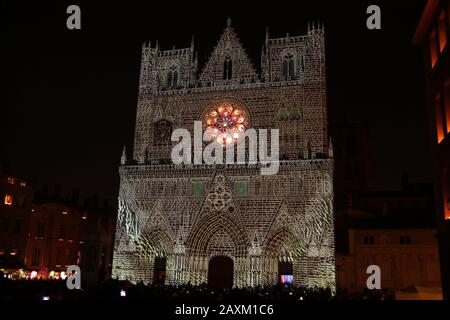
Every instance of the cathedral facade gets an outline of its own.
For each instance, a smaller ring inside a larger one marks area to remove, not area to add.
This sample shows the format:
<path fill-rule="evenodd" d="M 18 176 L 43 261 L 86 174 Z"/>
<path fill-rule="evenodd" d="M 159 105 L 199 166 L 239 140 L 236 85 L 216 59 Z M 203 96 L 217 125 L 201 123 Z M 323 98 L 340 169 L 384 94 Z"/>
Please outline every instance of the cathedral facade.
<path fill-rule="evenodd" d="M 119 170 L 120 178 L 119 207 L 113 264 L 113 277 L 133 282 L 177 284 L 189 283 L 196 284 L 228 281 L 227 285 L 240 287 L 292 282 L 297 285 L 335 288 L 333 185 L 333 171 L 332 148 L 328 139 L 327 122 L 324 31 L 320 25 L 309 26 L 306 35 L 271 38 L 267 31 L 261 52 L 261 65 L 258 72 L 249 59 L 229 20 L 227 26 L 207 61 L 200 70 L 193 41 L 189 48 L 166 50 L 145 43 L 142 50 L 139 98 L 137 110 L 133 160 L 128 160 L 124 149 Z M 231 136 L 214 136 L 225 143 L 233 143 L 234 136 L 247 129 L 279 129 L 280 152 L 279 171 L 274 175 L 261 175 L 260 164 L 172 164 L 171 153 L 174 144 L 171 140 L 172 131 L 180 127 L 194 132 L 194 121 L 202 121 L 203 129 L 227 126 L 236 132 Z"/>

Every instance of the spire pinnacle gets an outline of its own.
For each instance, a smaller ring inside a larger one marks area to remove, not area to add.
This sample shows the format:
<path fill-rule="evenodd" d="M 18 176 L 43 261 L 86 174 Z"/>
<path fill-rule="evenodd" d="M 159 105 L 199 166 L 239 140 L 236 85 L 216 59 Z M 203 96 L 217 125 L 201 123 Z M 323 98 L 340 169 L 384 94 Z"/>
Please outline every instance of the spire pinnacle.
<path fill-rule="evenodd" d="M 331 137 L 329 138 L 328 153 L 328 157 L 331 159 L 335 158 L 334 157 L 334 153 L 332 141 Z"/>
<path fill-rule="evenodd" d="M 227 27 L 230 27 L 231 25 L 231 19 L 229 16 L 227 19 Z"/>
<path fill-rule="evenodd" d="M 121 158 L 121 165 L 125 165 L 127 161 L 126 152 L 126 147 L 124 146 Z"/>

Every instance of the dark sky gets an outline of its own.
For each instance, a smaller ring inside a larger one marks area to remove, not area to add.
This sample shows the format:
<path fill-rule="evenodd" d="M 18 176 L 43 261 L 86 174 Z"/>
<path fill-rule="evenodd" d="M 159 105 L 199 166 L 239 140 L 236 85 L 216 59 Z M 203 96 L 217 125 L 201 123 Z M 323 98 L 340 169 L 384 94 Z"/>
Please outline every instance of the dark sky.
<path fill-rule="evenodd" d="M 3 41 L 1 56 L 7 80 L 7 100 L 2 103 L 0 122 L 0 160 L 12 174 L 31 179 L 36 186 L 61 184 L 67 194 L 75 187 L 80 189 L 83 196 L 97 195 L 115 201 L 119 187 L 118 166 L 123 145 L 132 146 L 139 77 L 141 45 L 144 40 L 158 41 L 163 49 L 188 47 L 193 33 L 201 62 L 210 54 L 226 24 L 226 16 L 231 16 L 234 27 L 255 66 L 259 68 L 260 51 L 265 35 L 265 27 L 269 26 L 271 36 L 298 35 L 305 33 L 308 20 L 321 19 L 326 25 L 329 122 L 367 122 L 369 126 L 373 159 L 372 188 L 397 188 L 402 173 L 408 173 L 412 181 L 430 180 L 428 132 L 425 118 L 423 68 L 421 50 L 410 42 L 426 1 L 400 1 L 296 1 L 297 6 L 279 1 L 266 6 L 261 2 L 243 7 L 226 2 L 211 2 L 205 7 L 186 2 L 184 7 L 170 1 L 166 7 L 153 7 L 154 1 L 147 1 L 148 6 L 126 2 L 87 3 L 78 1 L 28 5 L 23 3 L 7 4 L 6 37 Z M 66 28 L 66 9 L 69 4 L 79 4 L 82 12 L 82 29 L 74 32 Z M 366 9 L 369 4 L 378 4 L 382 11 L 382 30 L 372 31 L 366 28 Z"/>

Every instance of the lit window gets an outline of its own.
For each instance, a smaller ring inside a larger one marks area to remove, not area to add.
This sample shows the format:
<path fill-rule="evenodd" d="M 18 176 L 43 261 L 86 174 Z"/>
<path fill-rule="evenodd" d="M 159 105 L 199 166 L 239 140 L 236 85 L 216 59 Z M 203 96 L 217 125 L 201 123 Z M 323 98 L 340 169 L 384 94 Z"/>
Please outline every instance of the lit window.
<path fill-rule="evenodd" d="M 445 81 L 444 92 L 444 96 L 445 102 L 444 100 L 445 106 L 445 113 L 446 121 L 447 133 L 450 133 L 450 79 L 447 79 L 446 83 Z"/>
<path fill-rule="evenodd" d="M 67 215 L 68 213 L 68 212 L 64 210 L 65 211 L 62 211 L 63 216 L 64 215 Z"/>
<path fill-rule="evenodd" d="M 436 32 L 433 30 L 430 36 L 430 46 L 431 62 L 431 66 L 434 67 L 437 61 L 438 55 L 437 51 L 437 47 Z"/>
<path fill-rule="evenodd" d="M 20 185 L 22 187 L 26 187 L 26 183 L 25 182 L 21 182 Z"/>
<path fill-rule="evenodd" d="M 443 121 L 442 115 L 441 98 L 439 94 L 435 99 L 435 106 L 436 126 L 436 130 L 438 143 L 442 142 L 444 138 L 444 134 Z"/>
<path fill-rule="evenodd" d="M 444 49 L 447 43 L 447 38 L 445 20 L 444 12 L 443 10 L 439 17 L 438 23 L 439 41 L 439 50 L 441 53 Z"/>
<path fill-rule="evenodd" d="M 15 184 L 15 179 L 11 177 L 7 177 L 9 178 L 7 180 L 9 184 Z"/>
<path fill-rule="evenodd" d="M 7 194 L 5 195 L 4 204 L 7 205 L 11 206 L 13 202 L 13 196 L 11 194 Z"/>
<path fill-rule="evenodd" d="M 205 116 L 204 123 L 207 129 L 209 129 L 209 137 L 211 141 L 214 140 L 223 145 L 231 143 L 236 143 L 241 135 L 244 133 L 248 125 L 248 121 L 246 113 L 240 106 L 232 103 L 222 103 L 218 105 Z"/>
<path fill-rule="evenodd" d="M 444 216 L 446 220 L 450 220 L 450 176 L 449 172 L 447 168 L 444 168 L 442 172 L 442 186 L 444 205 L 443 203 L 444 212 Z"/>

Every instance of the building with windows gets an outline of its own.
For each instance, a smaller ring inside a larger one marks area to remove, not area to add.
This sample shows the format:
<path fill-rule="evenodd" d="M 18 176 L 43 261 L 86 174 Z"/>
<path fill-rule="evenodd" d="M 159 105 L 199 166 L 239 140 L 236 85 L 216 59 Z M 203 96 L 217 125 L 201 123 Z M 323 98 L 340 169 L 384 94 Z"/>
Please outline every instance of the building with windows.
<path fill-rule="evenodd" d="M 25 264 L 29 272 L 35 271 L 36 277 L 45 279 L 60 278 L 64 275 L 69 265 L 79 265 L 81 272 L 82 285 L 87 286 L 105 281 L 111 274 L 113 239 L 115 220 L 107 211 L 96 208 L 85 208 L 80 206 L 72 201 L 66 201 L 56 198 L 42 198 L 35 201 L 31 216 L 26 253 Z"/>
<path fill-rule="evenodd" d="M 419 226 L 415 227 L 394 226 L 388 227 L 378 225 L 371 222 L 353 226 L 348 230 L 349 252 L 336 254 L 336 275 L 337 287 L 352 292 L 360 292 L 367 287 L 366 283 L 368 278 L 367 267 L 371 265 L 376 265 L 380 267 L 381 283 L 381 288 L 397 292 L 413 286 L 428 288 L 441 293 L 441 287 L 439 255 L 436 237 L 437 230 L 432 228 Z"/>
<path fill-rule="evenodd" d="M 450 141 L 450 48 L 449 44 L 450 30 L 450 2 L 446 0 L 429 0 L 424 10 L 413 39 L 414 44 L 421 44 L 423 48 L 426 83 L 428 119 L 430 126 L 430 139 L 433 151 L 435 182 L 437 222 L 439 232 L 438 236 L 441 266 L 441 270 L 450 270 Z M 442 272 L 442 282 L 444 297 L 450 299 L 450 272 Z"/>
<path fill-rule="evenodd" d="M 33 197 L 33 189 L 27 180 L 17 178 L 0 172 L 0 264 L 0 269 L 13 270 L 17 270 L 23 268 L 24 264 L 27 240 L 27 232 L 30 221 L 30 217 L 32 209 Z"/>
<path fill-rule="evenodd" d="M 255 70 L 229 20 L 223 33 L 200 73 L 194 43 L 189 48 L 166 50 L 145 43 L 143 47 L 133 155 L 129 160 L 124 152 L 120 169 L 119 209 L 113 265 L 113 277 L 134 282 L 142 281 L 173 284 L 190 283 L 194 284 L 207 283 L 212 286 L 238 287 L 274 284 L 293 277 L 294 284 L 335 288 L 332 146 L 328 142 L 327 121 L 324 30 L 320 25 L 309 26 L 306 34 L 300 36 L 270 37 L 269 31 L 262 46 L 260 71 Z M 210 141 L 215 140 L 222 149 L 236 149 L 242 136 L 249 129 L 279 129 L 280 154 L 279 171 L 274 175 L 260 175 L 261 164 L 248 163 L 249 151 L 246 160 L 225 165 L 208 163 L 195 156 L 206 152 Z M 174 129 L 186 129 L 192 134 L 195 121 L 200 121 L 202 130 L 211 129 L 204 142 L 194 142 L 194 157 L 191 152 L 182 155 L 194 159 L 194 164 L 173 164 L 171 160 L 172 147 L 177 143 L 170 140 Z"/>

